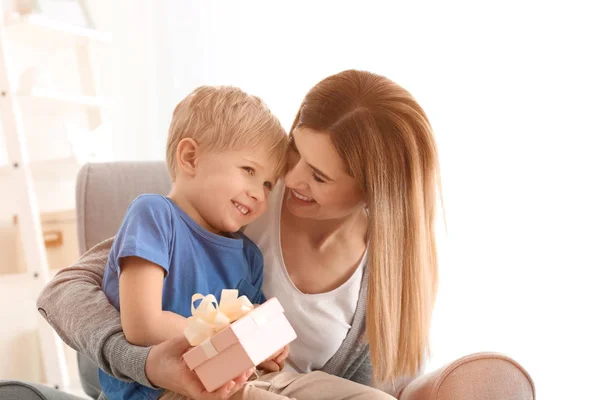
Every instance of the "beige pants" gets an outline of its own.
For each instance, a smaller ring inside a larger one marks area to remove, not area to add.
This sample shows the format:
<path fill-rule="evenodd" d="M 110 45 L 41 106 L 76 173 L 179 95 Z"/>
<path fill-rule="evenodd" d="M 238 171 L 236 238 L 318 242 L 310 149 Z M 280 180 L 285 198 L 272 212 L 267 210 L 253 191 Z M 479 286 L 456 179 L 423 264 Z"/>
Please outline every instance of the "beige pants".
<path fill-rule="evenodd" d="M 306 374 L 287 372 L 277 372 L 266 374 L 253 381 L 249 381 L 236 393 L 229 400 L 283 400 L 287 399 L 306 400 L 318 399 L 323 400 L 393 400 L 393 397 L 379 390 L 322 372 L 317 371 Z M 168 400 L 182 400 L 183 397 L 171 392 L 166 392 L 161 399 Z"/>

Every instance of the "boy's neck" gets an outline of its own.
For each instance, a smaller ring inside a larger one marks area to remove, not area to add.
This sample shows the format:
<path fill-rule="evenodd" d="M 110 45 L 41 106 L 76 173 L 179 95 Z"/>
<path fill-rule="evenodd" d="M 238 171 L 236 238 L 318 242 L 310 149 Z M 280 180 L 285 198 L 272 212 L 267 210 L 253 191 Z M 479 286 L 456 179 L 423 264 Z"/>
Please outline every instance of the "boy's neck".
<path fill-rule="evenodd" d="M 215 234 L 225 236 L 229 235 L 217 231 L 211 226 L 207 222 L 197 210 L 193 206 L 186 196 L 181 191 L 177 190 L 177 186 L 175 182 L 173 182 L 171 190 L 168 197 L 192 219 L 201 226 L 208 231 Z"/>

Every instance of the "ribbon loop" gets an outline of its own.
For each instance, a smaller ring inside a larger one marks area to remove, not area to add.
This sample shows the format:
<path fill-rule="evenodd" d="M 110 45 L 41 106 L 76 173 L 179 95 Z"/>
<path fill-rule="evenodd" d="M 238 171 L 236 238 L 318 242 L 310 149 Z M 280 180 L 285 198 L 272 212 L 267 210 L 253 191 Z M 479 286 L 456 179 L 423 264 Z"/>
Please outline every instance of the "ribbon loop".
<path fill-rule="evenodd" d="M 191 304 L 191 312 L 192 316 L 188 318 L 188 327 L 183 331 L 191 346 L 196 346 L 208 339 L 214 334 L 221 330 L 253 309 L 253 305 L 246 296 L 238 297 L 238 290 L 224 289 L 221 294 L 221 298 L 220 305 L 213 294 L 205 296 L 201 294 L 193 294 Z M 200 299 L 201 303 L 196 308 L 193 304 Z"/>

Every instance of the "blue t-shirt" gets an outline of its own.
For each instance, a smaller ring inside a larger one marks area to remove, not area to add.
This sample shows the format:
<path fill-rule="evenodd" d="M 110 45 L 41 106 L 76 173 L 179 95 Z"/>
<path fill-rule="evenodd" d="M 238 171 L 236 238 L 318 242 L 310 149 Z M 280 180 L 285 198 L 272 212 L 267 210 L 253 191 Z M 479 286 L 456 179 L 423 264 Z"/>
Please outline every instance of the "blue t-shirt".
<path fill-rule="evenodd" d="M 119 290 L 120 258 L 131 256 L 136 256 L 152 262 L 162 267 L 166 272 L 163 286 L 162 301 L 163 310 L 173 312 L 188 318 L 191 314 L 190 308 L 192 295 L 196 293 L 213 294 L 220 300 L 221 289 L 239 289 L 239 296 L 246 295 L 253 304 L 261 304 L 266 300 L 261 290 L 263 279 L 263 257 L 257 246 L 242 233 L 234 233 L 230 238 L 211 233 L 198 224 L 170 199 L 164 196 L 148 194 L 140 196 L 130 204 L 110 252 L 102 287 L 112 305 L 120 311 Z M 163 390 L 155 390 L 136 383 L 122 382 L 99 369 L 99 376 L 102 389 L 108 399 L 158 399 Z"/>

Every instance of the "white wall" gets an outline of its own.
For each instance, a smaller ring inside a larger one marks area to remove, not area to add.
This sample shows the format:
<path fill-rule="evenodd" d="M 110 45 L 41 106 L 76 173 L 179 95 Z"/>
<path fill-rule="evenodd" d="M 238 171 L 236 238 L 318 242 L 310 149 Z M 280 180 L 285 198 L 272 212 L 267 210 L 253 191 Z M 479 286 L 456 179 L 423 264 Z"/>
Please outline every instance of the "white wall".
<path fill-rule="evenodd" d="M 387 76 L 410 90 L 426 109 L 436 132 L 441 159 L 448 232 L 440 231 L 440 288 L 432 333 L 432 369 L 473 351 L 499 351 L 514 357 L 530 371 L 536 383 L 539 399 L 588 398 L 600 355 L 596 312 L 600 233 L 599 151 L 600 67 L 600 27 L 592 1 L 446 2 L 355 2 L 327 1 L 282 2 L 274 1 L 241 2 L 136 0 L 129 2 L 90 2 L 110 25 L 116 39 L 114 72 L 120 72 L 114 83 L 116 105 L 114 149 L 117 159 L 163 159 L 164 143 L 172 109 L 183 96 L 200 84 L 234 84 L 262 97 L 288 128 L 303 96 L 314 83 L 328 75 L 349 68 L 367 69 Z"/>
<path fill-rule="evenodd" d="M 440 154 L 447 220 L 447 235 L 440 229 L 440 287 L 432 334 L 431 370 L 473 351 L 499 351 L 515 358 L 530 371 L 537 385 L 539 399 L 578 398 L 590 393 L 600 354 L 596 313 L 600 233 L 599 157 L 600 61 L 600 28 L 593 2 L 412 2 L 408 5 L 389 2 L 277 2 L 180 2 L 170 7 L 162 20 L 167 32 L 157 43 L 162 72 L 159 76 L 160 132 L 163 141 L 174 104 L 199 84 L 234 84 L 263 97 L 288 128 L 303 96 L 312 85 L 329 74 L 349 68 L 367 69 L 387 76 L 409 89 L 425 107 L 436 131 Z M 163 158 L 162 147 L 150 157 Z"/>

